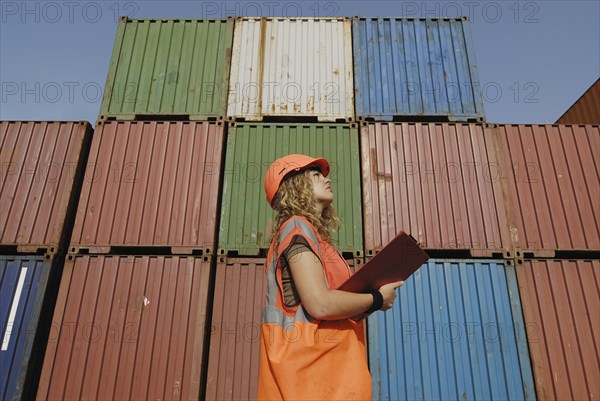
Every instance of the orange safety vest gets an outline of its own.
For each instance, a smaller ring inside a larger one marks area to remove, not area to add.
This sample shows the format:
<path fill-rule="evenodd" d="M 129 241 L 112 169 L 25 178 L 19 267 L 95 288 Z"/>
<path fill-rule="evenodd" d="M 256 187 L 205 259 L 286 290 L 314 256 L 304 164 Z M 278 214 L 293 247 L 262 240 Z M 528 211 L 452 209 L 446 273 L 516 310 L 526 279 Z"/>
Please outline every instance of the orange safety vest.
<path fill-rule="evenodd" d="M 301 235 L 321 261 L 329 288 L 337 288 L 352 274 L 345 260 L 328 242 L 322 240 L 314 226 L 303 217 L 295 216 L 285 222 L 279 231 L 279 246 L 275 250 L 273 240 L 267 258 L 268 289 L 263 306 L 261 332 L 258 400 L 371 400 L 371 377 L 368 370 L 363 323 L 347 319 L 331 321 L 313 319 L 300 303 L 290 308 L 283 303 L 280 256 L 289 245 L 295 235 Z"/>

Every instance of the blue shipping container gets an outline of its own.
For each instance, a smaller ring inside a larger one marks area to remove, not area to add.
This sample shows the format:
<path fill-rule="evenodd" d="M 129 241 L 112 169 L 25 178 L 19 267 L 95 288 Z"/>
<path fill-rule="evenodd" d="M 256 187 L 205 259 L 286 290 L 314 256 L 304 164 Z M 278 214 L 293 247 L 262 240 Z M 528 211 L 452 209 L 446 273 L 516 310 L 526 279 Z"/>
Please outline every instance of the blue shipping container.
<path fill-rule="evenodd" d="M 32 352 L 35 336 L 38 330 L 41 309 L 46 289 L 52 261 L 36 256 L 0 256 L 0 325 L 2 340 L 0 351 L 0 395 L 2 400 L 20 400 L 23 394 L 26 377 L 31 358 L 36 357 Z"/>
<path fill-rule="evenodd" d="M 372 119 L 389 121 L 398 116 L 438 118 L 447 121 L 481 121 L 485 120 L 480 86 L 469 25 L 466 18 L 443 19 L 385 18 L 366 18 L 354 17 L 353 22 L 353 40 L 356 116 Z"/>
<path fill-rule="evenodd" d="M 500 260 L 432 260 L 424 265 L 399 289 L 395 307 L 389 311 L 377 313 L 368 318 L 369 361 L 373 380 L 373 400 L 535 400 L 535 395 L 533 378 L 514 267 Z"/>

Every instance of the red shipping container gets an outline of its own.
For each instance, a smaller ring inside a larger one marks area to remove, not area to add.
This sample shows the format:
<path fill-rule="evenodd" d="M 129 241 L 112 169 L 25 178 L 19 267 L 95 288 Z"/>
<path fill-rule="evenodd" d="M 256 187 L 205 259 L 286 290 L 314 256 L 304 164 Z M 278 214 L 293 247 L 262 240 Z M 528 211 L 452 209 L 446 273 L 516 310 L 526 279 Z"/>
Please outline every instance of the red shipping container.
<path fill-rule="evenodd" d="M 210 271 L 210 257 L 142 256 L 84 256 L 70 256 L 65 265 L 46 352 L 37 396 L 38 400 L 71 400 L 90 399 L 113 400 L 187 400 L 198 399 L 201 386 L 202 368 Z"/>
<path fill-rule="evenodd" d="M 16 248 L 16 252 L 34 253 L 41 249 L 47 253 L 49 257 L 59 252 L 59 247 L 67 245 L 68 237 L 71 227 L 72 213 L 77 201 L 92 134 L 92 126 L 87 122 L 17 122 L 1 121 L 0 126 L 0 196 L 2 203 L 0 210 L 0 246 Z"/>
<path fill-rule="evenodd" d="M 372 255 L 388 243 L 401 230 L 411 234 L 425 249 L 468 250 L 471 256 L 490 256 L 494 253 L 501 253 L 508 257 L 512 248 L 512 240 L 506 208 L 505 194 L 496 170 L 498 163 L 495 151 L 489 151 L 492 136 L 487 125 L 477 124 L 363 123 L 360 130 L 361 144 L 365 240 L 366 256 Z"/>
<path fill-rule="evenodd" d="M 578 251 L 600 250 L 600 125 L 500 125 L 493 129 L 494 137 L 502 174 L 502 182 L 508 192 L 508 207 L 512 216 L 510 229 L 515 236 L 515 248 L 542 257 L 554 257 L 557 250 Z"/>
<path fill-rule="evenodd" d="M 538 400 L 599 400 L 600 393 L 600 260 L 527 260 L 516 267 L 519 289 L 528 339 Z"/>
<path fill-rule="evenodd" d="M 215 244 L 215 231 L 224 130 L 222 122 L 100 122 L 95 134 L 79 204 L 69 251 L 75 255 L 85 249 L 91 253 L 109 253 L 116 247 L 167 247 L 172 254 L 213 254 Z"/>

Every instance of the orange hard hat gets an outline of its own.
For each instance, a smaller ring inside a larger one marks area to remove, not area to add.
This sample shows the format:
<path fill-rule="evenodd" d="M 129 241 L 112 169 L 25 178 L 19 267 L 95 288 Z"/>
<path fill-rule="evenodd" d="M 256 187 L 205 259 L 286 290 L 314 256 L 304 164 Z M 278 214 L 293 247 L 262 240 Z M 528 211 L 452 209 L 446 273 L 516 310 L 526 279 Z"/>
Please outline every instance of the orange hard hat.
<path fill-rule="evenodd" d="M 315 158 L 300 154 L 292 154 L 280 158 L 274 161 L 269 167 L 266 174 L 264 184 L 268 203 L 273 207 L 273 201 L 281 183 L 286 176 L 287 175 L 292 172 L 296 172 L 309 167 L 315 167 L 319 168 L 324 177 L 329 174 L 330 170 L 329 164 L 327 160 L 323 158 Z"/>

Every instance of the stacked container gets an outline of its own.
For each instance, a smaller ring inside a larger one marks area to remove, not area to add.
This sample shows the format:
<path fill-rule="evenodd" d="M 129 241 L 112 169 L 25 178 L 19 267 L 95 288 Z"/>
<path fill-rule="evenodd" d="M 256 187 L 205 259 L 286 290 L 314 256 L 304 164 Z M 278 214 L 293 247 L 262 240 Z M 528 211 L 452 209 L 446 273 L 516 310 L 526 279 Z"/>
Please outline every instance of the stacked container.
<path fill-rule="evenodd" d="M 0 152 L 1 166 L 0 196 L 2 200 L 2 211 L 0 215 L 0 248 L 2 252 L 0 259 L 0 317 L 2 341 L 0 352 L 0 395 L 3 400 L 27 400 L 35 397 L 42 359 L 50 327 L 49 317 L 53 309 L 67 244 L 72 228 L 72 218 L 79 193 L 92 133 L 91 126 L 86 122 L 7 122 L 0 122 Z"/>
<path fill-rule="evenodd" d="M 234 20 L 130 20 L 122 17 L 119 25 L 102 105 L 69 244 L 69 250 L 52 323 L 51 342 L 46 352 L 37 399 L 201 399 L 207 347 L 206 329 L 210 315 L 211 274 L 214 261 L 224 139 L 224 121 Z"/>
<path fill-rule="evenodd" d="M 600 165 L 597 151 L 600 147 L 600 125 L 507 125 L 495 127 L 494 134 L 503 172 L 502 181 L 508 192 L 508 207 L 512 215 L 511 229 L 516 235 L 515 252 L 522 256 L 516 260 L 516 269 L 524 316 L 528 326 L 528 340 L 533 366 L 537 396 L 544 400 L 577 399 L 596 399 L 600 391 L 600 355 L 598 349 L 600 330 L 597 311 L 600 306 L 600 188 Z"/>
<path fill-rule="evenodd" d="M 402 230 L 411 233 L 432 258 L 398 289 L 398 302 L 392 310 L 368 318 L 368 348 L 374 399 L 594 399 L 600 392 L 598 344 L 599 272 L 600 126 L 520 126 L 486 124 L 467 19 L 353 18 L 241 18 L 224 20 L 120 20 L 94 140 L 87 125 L 2 123 L 3 195 L 11 204 L 3 210 L 2 247 L 13 254 L 0 260 L 1 316 L 19 331 L 4 329 L 3 356 L 10 373 L 1 385 L 4 397 L 31 399 L 22 389 L 37 378 L 25 367 L 31 355 L 44 354 L 37 325 L 46 288 L 55 288 L 56 306 L 53 317 L 36 399 L 255 399 L 258 381 L 261 311 L 266 289 L 266 256 L 272 235 L 274 213 L 264 199 L 263 179 L 272 161 L 291 152 L 329 159 L 336 208 L 343 224 L 333 239 L 350 266 L 357 269 Z M 34 181 L 41 164 L 57 159 L 64 166 L 75 164 L 75 177 L 69 186 L 62 167 L 56 181 Z M 61 282 L 51 286 L 53 260 L 66 255 Z M 36 338 L 29 342 L 24 329 L 29 321 Z"/>

